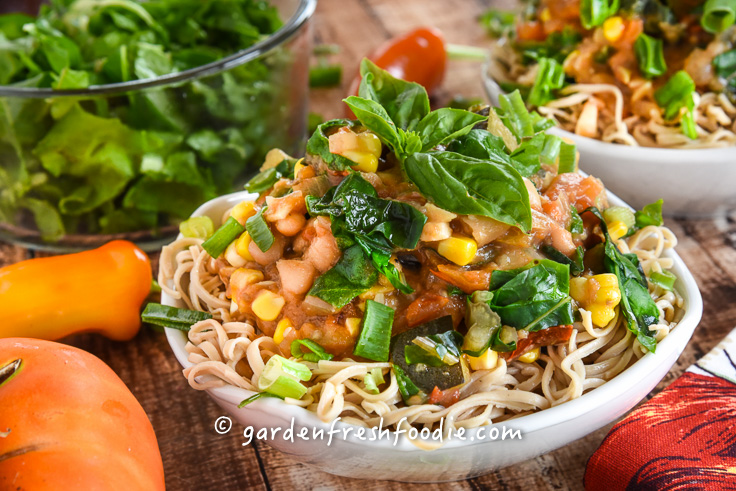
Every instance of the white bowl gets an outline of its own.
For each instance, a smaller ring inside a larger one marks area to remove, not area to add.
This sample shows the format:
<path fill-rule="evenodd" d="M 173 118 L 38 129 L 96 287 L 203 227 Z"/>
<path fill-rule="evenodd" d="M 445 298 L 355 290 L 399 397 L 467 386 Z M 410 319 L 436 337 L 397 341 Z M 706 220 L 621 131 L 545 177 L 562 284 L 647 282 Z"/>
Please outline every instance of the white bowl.
<path fill-rule="evenodd" d="M 580 154 L 580 168 L 603 180 L 607 188 L 612 190 L 624 200 L 637 209 L 660 198 L 664 200 L 663 212 L 667 216 L 698 218 L 711 218 L 736 209 L 736 147 L 709 149 L 675 149 L 636 147 L 606 142 L 582 136 L 557 128 L 551 128 L 548 132 L 574 141 Z M 497 105 L 499 96 L 505 93 L 489 72 L 489 68 L 486 64 L 481 71 L 485 89 L 492 102 Z"/>
<path fill-rule="evenodd" d="M 328 446 L 328 435 L 331 426 L 335 431 L 357 427 L 340 422 L 332 424 L 322 422 L 315 414 L 273 398 L 262 398 L 241 409 L 236 406 L 254 393 L 232 386 L 206 390 L 223 411 L 239 424 L 233 431 L 244 432 L 243 427 L 251 427 L 254 433 L 263 428 L 282 428 L 275 439 L 269 438 L 267 443 L 298 461 L 312 465 L 325 472 L 347 477 L 415 482 L 437 482 L 458 480 L 475 477 L 546 453 L 570 443 L 617 419 L 644 398 L 667 373 L 685 347 L 702 315 L 702 299 L 694 278 L 674 250 L 664 254 L 674 260 L 673 271 L 678 279 L 675 287 L 681 292 L 685 302 L 685 315 L 673 331 L 658 344 L 656 354 L 649 353 L 609 382 L 567 403 L 510 421 L 467 431 L 465 441 L 449 440 L 438 450 L 428 451 L 419 449 L 402 435 L 394 446 L 394 437 L 373 441 L 357 438 L 353 432 L 346 437 L 341 433 L 334 435 Z M 225 210 L 241 201 L 255 198 L 252 194 L 241 192 L 220 197 L 205 203 L 192 216 L 208 215 L 218 224 Z M 167 338 L 176 357 L 183 367 L 191 366 L 185 347 L 188 338 L 182 331 L 166 329 Z M 479 430 L 486 436 L 492 427 L 521 431 L 521 439 L 480 440 Z M 283 439 L 282 434 L 293 422 L 294 442 Z M 184 307 L 169 296 L 162 294 L 162 304 Z M 324 429 L 324 439 L 311 439 L 313 429 Z M 308 442 L 297 437 L 302 428 L 306 428 L 310 437 Z M 609 194 L 612 204 L 624 204 L 621 200 Z"/>

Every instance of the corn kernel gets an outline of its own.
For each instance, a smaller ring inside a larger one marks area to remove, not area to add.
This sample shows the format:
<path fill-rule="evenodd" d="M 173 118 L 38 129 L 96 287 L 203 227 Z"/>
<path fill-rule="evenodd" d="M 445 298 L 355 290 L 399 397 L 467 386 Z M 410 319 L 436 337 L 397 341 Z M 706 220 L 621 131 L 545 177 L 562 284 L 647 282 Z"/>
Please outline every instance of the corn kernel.
<path fill-rule="evenodd" d="M 551 18 L 551 14 L 549 8 L 544 8 L 541 12 L 539 18 L 542 22 L 547 22 L 552 19 Z"/>
<path fill-rule="evenodd" d="M 303 163 L 304 159 L 305 158 L 300 158 L 296 163 L 294 167 L 294 177 L 295 179 L 299 178 L 299 173 L 308 166 Z"/>
<path fill-rule="evenodd" d="M 269 150 L 265 157 L 264 163 L 261 168 L 261 170 L 266 170 L 272 168 L 276 166 L 284 160 L 291 157 L 283 151 L 277 148 Z"/>
<path fill-rule="evenodd" d="M 382 146 L 380 140 L 377 135 L 369 131 L 356 133 L 346 127 L 329 136 L 329 151 L 335 154 L 344 155 L 344 151 L 355 151 L 373 154 L 377 157 L 381 155 L 382 151 Z"/>
<path fill-rule="evenodd" d="M 628 233 L 628 228 L 624 222 L 620 221 L 615 221 L 607 224 L 608 232 L 612 240 L 617 240 L 624 236 Z"/>
<path fill-rule="evenodd" d="M 249 250 L 249 246 L 252 240 L 248 232 L 246 230 L 235 242 L 235 248 L 238 255 L 247 261 L 252 261 L 254 260 Z"/>
<path fill-rule="evenodd" d="M 613 43 L 617 41 L 620 38 L 624 31 L 625 27 L 623 20 L 620 16 L 615 16 L 609 18 L 605 20 L 602 27 L 604 36 L 608 42 Z"/>
<path fill-rule="evenodd" d="M 230 216 L 236 219 L 241 225 L 245 226 L 247 219 L 256 214 L 255 206 L 252 201 L 244 201 L 237 204 L 230 212 Z"/>
<path fill-rule="evenodd" d="M 489 348 L 485 353 L 478 357 L 468 356 L 469 366 L 474 370 L 489 370 L 495 368 L 497 364 L 498 360 L 498 356 L 497 352 Z"/>
<path fill-rule="evenodd" d="M 470 263 L 477 253 L 477 244 L 475 240 L 467 237 L 450 237 L 439 242 L 438 249 L 438 253 L 442 256 L 460 266 L 464 266 Z"/>
<path fill-rule="evenodd" d="M 391 285 L 384 285 L 376 284 L 365 292 L 359 295 L 360 300 L 374 299 L 376 295 L 390 293 L 396 289 Z"/>
<path fill-rule="evenodd" d="M 268 290 L 262 290 L 253 301 L 251 305 L 251 308 L 254 314 L 260 319 L 266 321 L 273 321 L 278 317 L 285 304 L 284 298 Z"/>
<path fill-rule="evenodd" d="M 237 250 L 237 239 L 229 244 L 225 251 L 224 257 L 227 262 L 232 266 L 236 268 L 240 268 L 244 266 L 247 262 L 245 258 L 241 257 Z"/>
<path fill-rule="evenodd" d="M 346 327 L 352 336 L 357 336 L 360 328 L 361 318 L 350 317 L 346 319 L 345 323 Z"/>
<path fill-rule="evenodd" d="M 518 360 L 524 363 L 533 363 L 539 358 L 540 354 L 540 349 L 541 348 L 537 347 L 519 357 Z"/>
<path fill-rule="evenodd" d="M 591 319 L 594 324 L 599 327 L 605 327 L 615 316 L 615 307 L 620 303 L 621 295 L 616 275 L 608 273 L 585 277 L 572 278 L 570 281 L 570 296 L 576 300 L 583 307 L 591 313 Z"/>
<path fill-rule="evenodd" d="M 279 345 L 283 340 L 286 332 L 288 328 L 294 328 L 291 322 L 288 318 L 284 318 L 278 322 L 276 331 L 273 336 L 274 342 Z"/>
<path fill-rule="evenodd" d="M 357 164 L 350 167 L 354 170 L 365 172 L 375 172 L 378 168 L 378 157 L 371 153 L 351 150 L 346 150 L 341 155 L 356 163 Z"/>

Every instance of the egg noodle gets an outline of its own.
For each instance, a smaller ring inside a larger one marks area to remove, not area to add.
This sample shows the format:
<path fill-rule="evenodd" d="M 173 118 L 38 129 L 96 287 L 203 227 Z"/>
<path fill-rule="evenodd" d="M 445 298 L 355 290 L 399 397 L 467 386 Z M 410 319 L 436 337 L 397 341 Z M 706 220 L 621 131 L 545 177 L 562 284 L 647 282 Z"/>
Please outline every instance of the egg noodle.
<path fill-rule="evenodd" d="M 432 404 L 406 405 L 403 401 L 390 363 L 373 363 L 344 358 L 335 361 L 303 362 L 314 373 L 306 395 L 300 400 L 285 398 L 284 403 L 300 406 L 315 413 L 325 423 L 340 417 L 342 421 L 366 427 L 377 427 L 383 419 L 384 427 L 414 426 L 435 429 L 443 418 L 445 433 L 462 427 L 468 429 L 516 418 L 575 399 L 615 377 L 647 352 L 628 329 L 618 306 L 613 320 L 603 328 L 594 328 L 590 312 L 580 308 L 579 312 L 582 320 L 574 323 L 572 335 L 566 344 L 546 347 L 536 362 L 513 361 L 508 364 L 500 357 L 494 369 L 471 371 L 469 379 L 460 387 L 460 401 L 448 407 Z M 230 385 L 257 392 L 258 378 L 271 355 L 282 354 L 272 337 L 266 336 L 250 323 L 234 321 L 230 301 L 226 293 L 227 285 L 218 275 L 221 264 L 202 249 L 200 239 L 182 238 L 163 248 L 160 260 L 159 282 L 164 292 L 187 308 L 209 312 L 214 318 L 193 325 L 188 333 L 187 351 L 192 365 L 183 371 L 193 389 L 202 390 Z M 636 253 L 645 273 L 660 272 L 673 267 L 672 259 L 663 256 L 663 251 L 676 247 L 676 236 L 666 227 L 648 226 L 615 243 L 622 253 Z M 665 337 L 683 316 L 683 299 L 676 290 L 668 291 L 650 284 L 649 291 L 659 310 L 659 321 L 649 327 L 658 342 Z M 361 389 L 360 383 L 369 372 L 377 368 L 390 378 L 377 395 Z M 413 441 L 419 448 L 430 449 L 438 447 L 437 442 Z"/>

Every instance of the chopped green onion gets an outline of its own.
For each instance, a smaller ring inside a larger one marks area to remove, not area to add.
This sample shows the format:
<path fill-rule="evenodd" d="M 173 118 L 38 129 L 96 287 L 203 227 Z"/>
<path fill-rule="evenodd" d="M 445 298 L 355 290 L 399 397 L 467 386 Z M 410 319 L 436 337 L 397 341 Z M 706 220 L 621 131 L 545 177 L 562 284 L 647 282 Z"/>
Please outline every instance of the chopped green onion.
<path fill-rule="evenodd" d="M 687 110 L 682 114 L 680 123 L 683 134 L 684 134 L 691 139 L 697 139 L 698 136 L 697 131 L 697 127 L 695 122 L 694 115 L 692 110 Z"/>
<path fill-rule="evenodd" d="M 150 289 L 149 294 L 160 293 L 162 290 L 160 285 L 156 280 L 152 280 Z"/>
<path fill-rule="evenodd" d="M 309 70 L 309 86 L 313 88 L 326 87 L 331 87 L 339 85 L 342 79 L 342 66 L 338 64 L 331 65 L 320 65 L 313 67 Z"/>
<path fill-rule="evenodd" d="M 301 399 L 308 389 L 299 381 L 307 381 L 311 379 L 312 374 L 308 367 L 300 363 L 286 359 L 278 355 L 274 355 L 268 361 L 264 367 L 258 380 L 258 389 L 283 398 Z"/>
<path fill-rule="evenodd" d="M 732 0 L 707 0 L 703 8 L 703 13 L 701 17 L 701 25 L 707 32 L 714 33 L 718 33 L 723 31 L 733 25 L 736 20 L 736 3 Z"/>
<path fill-rule="evenodd" d="M 256 244 L 262 252 L 267 252 L 273 244 L 275 240 L 274 236 L 265 220 L 263 214 L 268 207 L 264 206 L 253 216 L 246 221 L 246 228 L 251 238 Z"/>
<path fill-rule="evenodd" d="M 652 272 L 649 278 L 652 283 L 666 290 L 671 291 L 673 288 L 677 278 L 674 274 L 666 270 L 661 272 Z"/>
<path fill-rule="evenodd" d="M 212 319 L 212 315 L 206 312 L 184 309 L 169 306 L 165 306 L 157 303 L 148 303 L 141 315 L 142 321 L 151 324 L 185 331 L 189 331 L 192 325 L 204 320 Z"/>
<path fill-rule="evenodd" d="M 378 394 L 380 391 L 378 386 L 384 384 L 385 380 L 383 376 L 382 368 L 375 368 L 365 375 L 363 380 L 364 386 L 364 390 L 369 393 L 374 394 Z"/>
<path fill-rule="evenodd" d="M 693 108 L 694 104 L 693 95 L 695 91 L 695 84 L 692 78 L 684 70 L 680 70 L 669 79 L 666 84 L 657 90 L 654 95 L 657 104 L 665 110 L 665 119 L 673 119 L 679 112 L 682 107 Z"/>
<path fill-rule="evenodd" d="M 518 334 L 516 329 L 510 326 L 504 326 L 495 331 L 492 339 L 491 346 L 492 349 L 497 352 L 510 352 L 516 349 L 518 338 Z"/>
<path fill-rule="evenodd" d="M 558 174 L 569 173 L 573 173 L 577 172 L 577 167 L 576 162 L 577 158 L 576 145 L 562 142 L 560 146 L 558 166 Z"/>
<path fill-rule="evenodd" d="M 192 217 L 180 224 L 179 228 L 180 232 L 184 237 L 191 238 L 195 238 L 205 240 L 209 239 L 214 234 L 214 225 L 212 219 L 207 216 L 201 216 L 197 217 Z"/>
<path fill-rule="evenodd" d="M 250 192 L 261 193 L 269 189 L 280 179 L 284 177 L 293 178 L 294 167 L 297 161 L 297 159 L 286 158 L 274 166 L 264 170 L 252 178 L 245 184 L 244 188 Z"/>
<path fill-rule="evenodd" d="M 523 137 L 533 136 L 535 134 L 532 120 L 521 96 L 519 91 L 517 90 L 509 94 L 500 94 L 499 101 L 500 106 L 503 111 L 503 120 L 506 125 L 520 141 Z"/>
<path fill-rule="evenodd" d="M 221 255 L 232 241 L 242 234 L 245 229 L 235 218 L 229 217 L 227 221 L 207 240 L 202 245 L 202 247 L 211 257 L 216 258 Z"/>
<path fill-rule="evenodd" d="M 270 394 L 266 392 L 258 392 L 238 404 L 238 408 L 242 408 L 259 399 L 263 397 L 275 397 L 279 398 L 279 396 L 276 396 L 272 394 Z"/>
<path fill-rule="evenodd" d="M 563 141 L 561 138 L 555 135 L 547 134 L 545 138 L 544 144 L 540 154 L 540 161 L 546 164 L 553 165 L 559 156 L 560 148 Z"/>
<path fill-rule="evenodd" d="M 396 377 L 398 387 L 403 399 L 406 404 L 413 405 L 424 403 L 427 399 L 427 395 L 414 384 L 414 383 L 398 365 L 392 364 L 392 369 Z"/>
<path fill-rule="evenodd" d="M 662 199 L 644 206 L 641 210 L 636 212 L 635 215 L 636 227 L 642 228 L 650 225 L 661 226 L 663 222 L 662 212 L 663 200 Z"/>
<path fill-rule="evenodd" d="M 634 50 L 638 60 L 640 71 L 648 78 L 658 77 L 666 73 L 666 64 L 663 51 L 663 40 L 651 37 L 642 32 L 634 43 Z"/>
<path fill-rule="evenodd" d="M 552 91 L 563 87 L 565 78 L 564 71 L 562 65 L 552 58 L 540 58 L 537 74 L 527 100 L 530 105 L 535 106 L 543 106 L 554 98 Z"/>
<path fill-rule="evenodd" d="M 606 19 L 614 15 L 619 10 L 619 0 L 614 0 L 609 4 L 607 0 L 581 0 L 580 5 L 580 16 L 581 24 L 587 29 L 592 29 L 592 28 L 603 24 Z"/>
<path fill-rule="evenodd" d="M 331 360 L 334 356 L 331 354 L 326 352 L 320 345 L 313 341 L 308 339 L 297 339 L 291 342 L 291 355 L 296 358 L 301 358 L 307 361 L 313 362 L 317 362 L 321 360 Z M 306 352 L 301 348 L 307 348 Z"/>
<path fill-rule="evenodd" d="M 355 355 L 375 361 L 384 362 L 388 360 L 391 335 L 394 313 L 393 309 L 375 301 L 371 300 L 367 300 L 362 324 L 363 326 L 354 350 Z"/>
<path fill-rule="evenodd" d="M 571 205 L 571 219 L 569 227 L 569 231 L 573 234 L 582 234 L 584 231 L 584 224 L 582 219 L 578 213 L 574 205 Z"/>
<path fill-rule="evenodd" d="M 607 224 L 617 221 L 623 222 L 629 230 L 630 229 L 635 226 L 636 222 L 634 212 L 629 208 L 622 206 L 612 206 L 603 211 L 602 214 Z"/>

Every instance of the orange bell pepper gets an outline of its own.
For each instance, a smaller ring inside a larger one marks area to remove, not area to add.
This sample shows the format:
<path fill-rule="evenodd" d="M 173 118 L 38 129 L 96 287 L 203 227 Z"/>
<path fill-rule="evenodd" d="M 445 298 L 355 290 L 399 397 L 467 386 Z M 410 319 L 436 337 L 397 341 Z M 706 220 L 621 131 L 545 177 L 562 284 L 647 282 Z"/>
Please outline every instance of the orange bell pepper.
<path fill-rule="evenodd" d="M 161 491 L 165 489 L 163 464 L 154 430 L 143 408 L 123 382 L 104 362 L 89 353 L 73 347 L 49 341 L 21 338 L 0 339 L 0 469 L 0 490 L 100 490 Z"/>
<path fill-rule="evenodd" d="M 74 254 L 26 260 L 0 269 L 0 309 L 4 319 L 0 326 L 0 338 L 11 337 L 27 337 L 54 340 L 73 334 L 85 332 L 96 332 L 114 340 L 129 340 L 136 335 L 140 327 L 140 307 L 149 293 L 152 280 L 152 273 L 149 258 L 137 247 L 128 241 L 113 241 L 97 249 Z"/>

